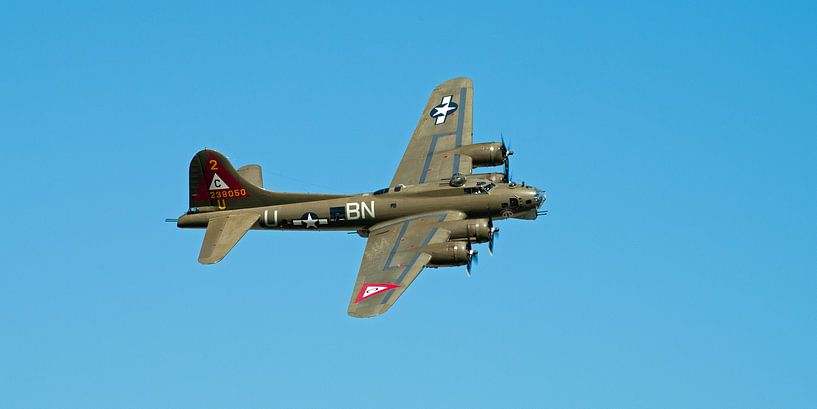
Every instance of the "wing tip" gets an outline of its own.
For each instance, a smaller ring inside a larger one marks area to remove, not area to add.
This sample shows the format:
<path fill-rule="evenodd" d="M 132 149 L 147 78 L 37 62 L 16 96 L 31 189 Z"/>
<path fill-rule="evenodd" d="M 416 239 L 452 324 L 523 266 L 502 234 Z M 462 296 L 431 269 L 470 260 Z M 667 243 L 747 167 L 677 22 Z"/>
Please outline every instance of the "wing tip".
<path fill-rule="evenodd" d="M 223 258 L 224 257 L 218 258 L 201 256 L 197 259 L 199 263 L 205 265 L 210 265 L 215 264 L 222 260 Z"/>
<path fill-rule="evenodd" d="M 377 307 L 373 308 L 356 308 L 351 305 L 347 312 L 350 317 L 357 318 L 372 318 L 381 315 L 389 310 L 390 306 Z"/>
<path fill-rule="evenodd" d="M 471 78 L 462 76 L 464 77 L 458 77 L 449 79 L 438 85 L 436 89 L 453 86 L 458 87 L 473 87 L 473 81 Z"/>

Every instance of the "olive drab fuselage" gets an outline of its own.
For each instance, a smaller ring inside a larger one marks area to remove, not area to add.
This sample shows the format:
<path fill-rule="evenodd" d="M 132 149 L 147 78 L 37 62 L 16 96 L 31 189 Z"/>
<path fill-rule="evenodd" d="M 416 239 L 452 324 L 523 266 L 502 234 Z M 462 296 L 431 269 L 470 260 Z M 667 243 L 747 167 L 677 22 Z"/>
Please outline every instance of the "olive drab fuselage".
<path fill-rule="evenodd" d="M 232 213 L 253 213 L 259 215 L 258 221 L 253 225 L 252 229 L 264 229 L 317 231 L 336 230 L 357 231 L 364 235 L 369 227 L 381 222 L 443 209 L 463 212 L 470 218 L 490 218 L 497 219 L 514 217 L 535 211 L 544 198 L 536 188 L 512 183 L 494 183 L 486 179 L 476 179 L 472 177 L 462 186 L 455 187 L 445 183 L 390 187 L 370 193 L 350 195 L 332 195 L 331 199 L 231 210 L 225 209 L 217 212 L 221 215 Z M 180 217 L 177 224 L 184 228 L 206 228 L 213 212 L 191 208 L 188 213 Z"/>

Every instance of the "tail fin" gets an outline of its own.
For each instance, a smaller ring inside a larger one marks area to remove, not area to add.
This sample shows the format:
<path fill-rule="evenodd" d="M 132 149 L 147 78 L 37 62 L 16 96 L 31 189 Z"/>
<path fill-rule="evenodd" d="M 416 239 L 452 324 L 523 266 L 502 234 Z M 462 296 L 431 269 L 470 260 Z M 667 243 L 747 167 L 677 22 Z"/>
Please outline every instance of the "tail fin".
<path fill-rule="evenodd" d="M 205 149 L 197 153 L 191 161 L 189 170 L 190 194 L 190 212 L 195 213 L 231 209 L 229 210 L 266 206 L 339 198 L 348 195 L 305 193 L 295 193 L 273 192 L 261 187 L 261 178 L 260 165 L 250 165 L 237 170 L 232 166 L 227 158 L 217 151 Z"/>
<path fill-rule="evenodd" d="M 205 149 L 197 153 L 191 161 L 189 171 L 190 193 L 190 208 L 202 211 L 248 208 L 273 204 L 276 202 L 273 192 L 266 191 L 247 180 L 232 166 L 227 158 L 217 151 Z"/>

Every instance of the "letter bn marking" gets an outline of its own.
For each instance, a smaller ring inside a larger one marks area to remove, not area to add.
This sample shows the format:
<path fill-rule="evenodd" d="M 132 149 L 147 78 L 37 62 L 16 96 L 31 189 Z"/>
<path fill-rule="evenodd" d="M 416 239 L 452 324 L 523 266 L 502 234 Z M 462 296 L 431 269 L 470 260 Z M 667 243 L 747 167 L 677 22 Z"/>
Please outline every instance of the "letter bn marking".
<path fill-rule="evenodd" d="M 346 203 L 346 216 L 347 220 L 353 220 L 366 219 L 367 217 L 371 218 L 375 218 L 375 202 L 370 200 L 369 204 L 362 202 L 358 203 L 356 202 Z"/>

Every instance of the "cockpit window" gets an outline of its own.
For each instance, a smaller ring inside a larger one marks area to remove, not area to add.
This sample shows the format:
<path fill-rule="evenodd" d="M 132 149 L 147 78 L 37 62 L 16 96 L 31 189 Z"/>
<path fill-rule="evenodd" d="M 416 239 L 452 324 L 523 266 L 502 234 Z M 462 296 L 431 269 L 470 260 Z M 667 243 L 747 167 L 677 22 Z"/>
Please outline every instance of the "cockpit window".
<path fill-rule="evenodd" d="M 493 182 L 483 186 L 479 186 L 466 188 L 464 190 L 465 194 L 486 194 L 492 189 L 496 186 Z"/>
<path fill-rule="evenodd" d="M 388 193 L 389 189 L 390 188 L 382 188 L 384 189 L 380 189 L 373 192 L 373 195 L 379 195 L 383 194 Z"/>

